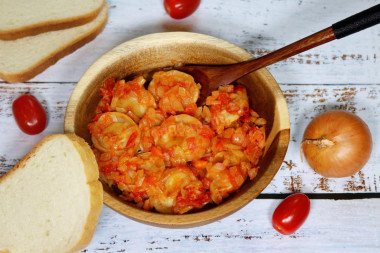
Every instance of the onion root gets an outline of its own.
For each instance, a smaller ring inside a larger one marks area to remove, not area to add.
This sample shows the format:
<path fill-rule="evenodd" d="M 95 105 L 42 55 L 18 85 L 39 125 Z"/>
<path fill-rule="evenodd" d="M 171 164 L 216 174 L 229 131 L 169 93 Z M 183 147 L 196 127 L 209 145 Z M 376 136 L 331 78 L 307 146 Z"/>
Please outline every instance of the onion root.
<path fill-rule="evenodd" d="M 300 150 L 301 162 L 303 162 L 303 145 L 306 144 L 310 144 L 315 145 L 320 149 L 333 146 L 336 144 L 334 142 L 328 139 L 324 138 L 319 138 L 321 139 L 309 139 L 303 140 L 300 144 Z"/>
<path fill-rule="evenodd" d="M 301 147 L 304 144 L 310 144 L 318 146 L 319 148 L 323 148 L 333 146 L 336 144 L 334 142 L 328 139 L 324 138 L 319 138 L 321 139 L 309 139 L 303 140 L 301 143 Z"/>

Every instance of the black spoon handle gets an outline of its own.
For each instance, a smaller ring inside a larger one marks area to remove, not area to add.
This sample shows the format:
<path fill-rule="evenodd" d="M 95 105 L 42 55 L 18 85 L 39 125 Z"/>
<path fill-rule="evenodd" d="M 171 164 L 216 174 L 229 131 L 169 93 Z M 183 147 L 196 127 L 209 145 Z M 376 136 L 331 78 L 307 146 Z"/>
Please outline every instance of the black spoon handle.
<path fill-rule="evenodd" d="M 365 29 L 380 23 L 380 4 L 372 7 L 368 9 L 347 18 L 332 25 L 333 31 L 336 39 L 339 39 Z"/>

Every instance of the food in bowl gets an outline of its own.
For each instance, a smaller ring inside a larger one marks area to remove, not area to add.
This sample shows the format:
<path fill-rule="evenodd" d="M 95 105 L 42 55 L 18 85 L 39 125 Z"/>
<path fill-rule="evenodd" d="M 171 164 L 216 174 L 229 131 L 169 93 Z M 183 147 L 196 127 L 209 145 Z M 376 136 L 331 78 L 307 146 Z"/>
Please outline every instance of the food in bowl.
<path fill-rule="evenodd" d="M 175 70 L 155 72 L 146 88 L 147 80 L 142 76 L 138 76 L 131 80 L 109 78 L 103 84 L 100 90 L 101 99 L 97 107 L 95 116 L 88 126 L 102 179 L 111 187 L 119 192 L 121 197 L 136 204 L 146 210 L 155 210 L 161 213 L 181 214 L 201 209 L 208 204 L 219 204 L 232 193 L 238 190 L 247 178 L 254 179 L 258 171 L 258 162 L 265 144 L 265 128 L 266 120 L 260 117 L 249 105 L 246 89 L 240 85 L 226 85 L 213 92 L 206 100 L 205 105 L 197 106 L 201 85 L 196 83 L 191 75 Z"/>
<path fill-rule="evenodd" d="M 131 77 L 143 74 L 147 80 L 152 80 L 147 73 L 152 73 L 158 69 L 164 69 L 179 64 L 192 64 L 213 65 L 230 64 L 251 59 L 252 55 L 242 48 L 220 39 L 208 35 L 185 32 L 169 32 L 146 35 L 127 41 L 114 48 L 94 62 L 83 75 L 75 87 L 66 108 L 64 131 L 68 133 L 75 133 L 91 144 L 92 143 L 88 125 L 92 120 L 100 99 L 99 90 L 103 83 L 110 78 L 131 80 Z M 239 190 L 232 194 L 219 205 L 207 205 L 198 211 L 192 211 L 182 215 L 163 214 L 153 211 L 147 211 L 139 207 L 134 203 L 125 201 L 116 190 L 111 188 L 102 179 L 104 194 L 103 203 L 120 214 L 136 221 L 151 225 L 169 228 L 178 228 L 191 227 L 208 224 L 234 213 L 252 201 L 267 187 L 282 165 L 288 147 L 290 136 L 290 127 L 289 116 L 286 101 L 277 82 L 264 67 L 238 80 L 245 87 L 249 98 L 249 105 L 266 120 L 265 129 L 265 148 L 258 164 L 260 168 L 254 180 L 246 180 Z"/>

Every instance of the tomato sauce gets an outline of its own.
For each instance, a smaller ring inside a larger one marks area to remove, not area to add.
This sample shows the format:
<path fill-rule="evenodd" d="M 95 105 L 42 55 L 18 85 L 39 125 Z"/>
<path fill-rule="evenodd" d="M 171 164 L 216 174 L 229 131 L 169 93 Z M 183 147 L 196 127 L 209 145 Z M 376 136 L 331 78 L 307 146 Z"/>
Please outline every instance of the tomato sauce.
<path fill-rule="evenodd" d="M 168 72 L 160 71 L 155 73 L 147 89 L 142 85 L 146 80 L 139 76 L 128 82 L 111 78 L 105 81 L 100 90 L 101 99 L 92 122 L 88 127 L 94 144 L 93 148 L 98 162 L 100 173 L 109 185 L 116 185 L 127 200 L 134 202 L 141 208 L 166 213 L 181 214 L 202 209 L 206 204 L 219 204 L 225 198 L 240 188 L 247 178 L 253 179 L 258 170 L 258 164 L 265 142 L 265 125 L 255 125 L 258 115 L 249 105 L 245 88 L 240 85 L 235 86 L 229 85 L 221 87 L 206 99 L 206 103 L 202 108 L 196 105 L 201 85 L 197 84 L 190 75 L 173 70 Z M 139 107 L 137 112 L 131 105 Z"/>

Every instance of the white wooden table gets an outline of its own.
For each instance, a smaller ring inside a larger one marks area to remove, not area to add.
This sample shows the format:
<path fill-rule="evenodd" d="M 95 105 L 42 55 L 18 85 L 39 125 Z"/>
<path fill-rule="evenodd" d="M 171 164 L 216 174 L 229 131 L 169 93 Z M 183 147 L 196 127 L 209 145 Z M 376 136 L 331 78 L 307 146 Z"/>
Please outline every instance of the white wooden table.
<path fill-rule="evenodd" d="M 283 165 L 271 183 L 258 198 L 239 211 L 215 223 L 190 229 L 164 229 L 141 224 L 125 217 L 104 206 L 92 243 L 83 252 L 298 252 L 380 252 L 380 46 L 380 25 L 348 37 L 329 43 L 268 67 L 278 82 L 288 102 L 291 124 L 291 141 Z M 328 26 L 346 17 L 379 3 L 375 0 L 322 0 L 318 1 L 288 0 L 261 1 L 257 0 L 203 0 L 197 12 L 189 18 L 177 21 L 166 15 L 161 1 L 141 0 L 137 1 L 109 0 L 109 20 L 105 29 L 95 40 L 76 51 L 28 82 L 15 84 L 0 82 L 0 138 L 2 142 L 0 149 L 0 175 L 9 170 L 45 135 L 63 132 L 63 121 L 67 102 L 76 83 L 84 72 L 98 57 L 122 42 L 148 33 L 175 31 L 190 31 L 212 35 L 224 39 L 242 47 L 257 57 L 272 51 Z M 317 114 L 330 109 L 341 109 L 356 113 L 368 124 L 373 136 L 373 151 L 370 160 L 360 172 L 351 177 L 339 179 L 324 178 L 312 171 L 306 163 L 300 160 L 299 144 L 306 125 Z M 282 236 L 271 227 L 271 216 L 275 208 L 283 198 L 292 192 L 304 192 L 311 198 L 311 210 L 308 219 L 298 231 L 290 236 Z M 39 135 L 29 137 L 19 130 L 12 116 L 11 105 L 14 99 L 24 93 L 34 94 L 41 102 L 49 114 L 47 130 Z"/>

